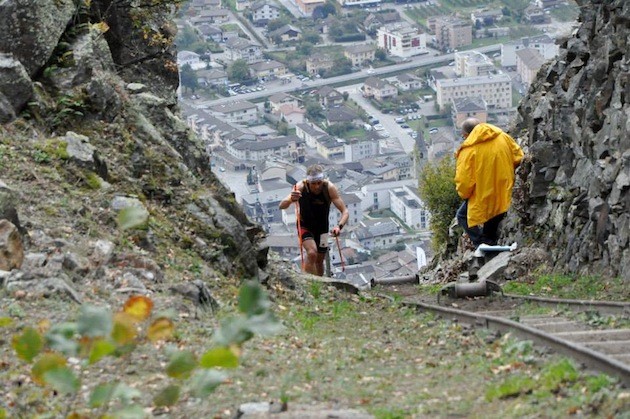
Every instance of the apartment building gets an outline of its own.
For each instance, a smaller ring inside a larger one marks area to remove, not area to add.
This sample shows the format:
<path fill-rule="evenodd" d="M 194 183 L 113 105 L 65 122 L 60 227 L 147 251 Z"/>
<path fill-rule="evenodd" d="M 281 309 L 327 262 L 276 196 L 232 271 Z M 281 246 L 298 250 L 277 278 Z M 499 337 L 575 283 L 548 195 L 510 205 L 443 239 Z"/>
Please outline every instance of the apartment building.
<path fill-rule="evenodd" d="M 454 126 L 458 131 L 461 127 L 463 122 L 468 118 L 475 118 L 482 122 L 486 122 L 488 117 L 487 105 L 485 101 L 482 97 L 472 97 L 468 96 L 455 99 L 452 102 L 452 115 Z"/>
<path fill-rule="evenodd" d="M 324 0 L 295 0 L 295 3 L 299 10 L 303 15 L 308 17 L 312 16 L 313 12 L 316 8 L 320 6 L 324 6 L 325 2 Z"/>
<path fill-rule="evenodd" d="M 538 51 L 541 56 L 546 60 L 549 60 L 558 55 L 559 47 L 552 38 L 545 34 L 540 36 L 522 38 L 522 39 L 501 45 L 501 65 L 504 67 L 516 67 L 516 52 L 522 49 L 528 48 L 532 48 Z"/>
<path fill-rule="evenodd" d="M 467 77 L 486 76 L 492 74 L 497 70 L 492 60 L 484 54 L 473 50 L 474 51 L 456 52 L 454 55 L 454 70 L 455 74 L 461 77 Z"/>
<path fill-rule="evenodd" d="M 304 146 L 304 142 L 296 136 L 288 136 L 261 140 L 240 140 L 227 143 L 225 149 L 230 155 L 239 160 L 246 161 L 264 161 L 272 157 L 282 157 L 288 161 L 296 163 L 304 160 L 305 153 Z"/>
<path fill-rule="evenodd" d="M 389 98 L 394 98 L 398 96 L 398 91 L 396 87 L 389 83 L 383 80 L 376 77 L 370 77 L 366 80 L 361 88 L 363 97 L 372 97 L 377 100 L 381 100 Z"/>
<path fill-rule="evenodd" d="M 350 142 L 344 145 L 345 162 L 349 163 L 354 161 L 358 162 L 364 159 L 370 159 L 375 157 L 378 155 L 380 147 L 379 146 L 379 142 L 371 139 L 364 139 Z"/>
<path fill-rule="evenodd" d="M 241 59 L 245 61 L 249 64 L 252 64 L 263 60 L 263 52 L 261 46 L 246 39 L 237 37 L 229 39 L 225 44 L 225 51 L 227 56 L 230 61 Z"/>
<path fill-rule="evenodd" d="M 359 67 L 365 64 L 364 63 L 373 61 L 375 57 L 376 45 L 374 44 L 359 44 L 346 47 L 344 51 L 344 55 L 347 59 L 351 61 L 352 66 Z"/>
<path fill-rule="evenodd" d="M 264 0 L 253 3 L 250 8 L 252 15 L 251 19 L 254 24 L 258 26 L 263 26 L 267 24 L 270 20 L 278 19 L 280 16 L 280 9 L 274 2 Z"/>
<path fill-rule="evenodd" d="M 334 66 L 334 62 L 333 58 L 327 55 L 321 54 L 316 53 L 308 57 L 305 62 L 306 66 L 306 71 L 311 75 L 317 74 L 321 71 L 325 71 L 330 70 Z"/>
<path fill-rule="evenodd" d="M 506 74 L 493 75 L 452 79 L 440 79 L 436 80 L 436 91 L 437 95 L 436 102 L 441 109 L 448 105 L 458 98 L 474 96 L 481 97 L 487 103 L 488 109 L 509 109 L 512 105 L 512 90 L 510 77 Z"/>
<path fill-rule="evenodd" d="M 437 17 L 429 18 L 428 21 L 429 28 L 433 30 L 435 34 L 435 39 L 436 47 L 444 51 L 457 49 L 472 44 L 472 22 L 449 16 L 439 16 Z"/>
<path fill-rule="evenodd" d="M 389 191 L 391 205 L 390 210 L 411 229 L 425 231 L 429 230 L 429 222 L 430 218 L 429 213 L 419 195 L 416 187 L 403 186 Z"/>
<path fill-rule="evenodd" d="M 426 34 L 422 32 L 419 28 L 412 26 L 406 22 L 398 22 L 381 27 L 377 31 L 378 48 L 383 48 L 390 55 L 404 58 L 427 53 L 426 44 Z"/>
<path fill-rule="evenodd" d="M 516 54 L 517 58 L 516 63 L 517 71 L 522 83 L 527 87 L 534 81 L 539 70 L 547 60 L 535 49 L 531 48 L 520 49 Z"/>

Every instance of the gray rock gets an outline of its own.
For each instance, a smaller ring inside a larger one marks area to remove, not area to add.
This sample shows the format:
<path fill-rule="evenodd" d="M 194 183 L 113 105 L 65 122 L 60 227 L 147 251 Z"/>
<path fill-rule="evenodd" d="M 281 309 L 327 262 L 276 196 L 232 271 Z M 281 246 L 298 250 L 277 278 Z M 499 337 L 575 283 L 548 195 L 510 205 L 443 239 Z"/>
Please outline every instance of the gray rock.
<path fill-rule="evenodd" d="M 33 94 L 33 87 L 31 79 L 21 63 L 11 56 L 0 53 L 0 110 L 0 122 L 6 123 L 14 119 L 24 106 L 31 98 Z"/>
<path fill-rule="evenodd" d="M 75 2 L 71 0 L 39 0 L 35 1 L 19 0 L 5 0 L 0 3 L 0 28 L 4 28 L 0 37 L 0 51 L 12 53 L 15 59 L 21 62 L 30 76 L 37 74 L 49 59 L 67 26 L 71 21 L 75 12 Z"/>
<path fill-rule="evenodd" d="M 24 258 L 24 249 L 22 239 L 16 226 L 6 219 L 2 219 L 0 222 L 0 270 L 9 271 L 13 269 L 19 269 L 22 265 Z"/>

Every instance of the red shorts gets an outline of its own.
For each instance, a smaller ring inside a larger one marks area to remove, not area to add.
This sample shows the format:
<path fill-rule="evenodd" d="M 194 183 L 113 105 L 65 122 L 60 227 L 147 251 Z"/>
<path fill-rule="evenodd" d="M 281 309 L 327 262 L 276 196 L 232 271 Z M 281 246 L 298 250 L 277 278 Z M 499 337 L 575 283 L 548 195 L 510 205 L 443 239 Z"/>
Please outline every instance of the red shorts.
<path fill-rule="evenodd" d="M 315 240 L 318 252 L 323 254 L 327 253 L 328 249 L 327 237 L 327 233 L 321 234 L 315 234 L 309 230 L 303 227 L 301 227 L 299 232 L 300 236 L 302 242 L 308 240 Z M 322 236 L 326 236 L 325 238 L 325 242 L 321 243 Z"/>

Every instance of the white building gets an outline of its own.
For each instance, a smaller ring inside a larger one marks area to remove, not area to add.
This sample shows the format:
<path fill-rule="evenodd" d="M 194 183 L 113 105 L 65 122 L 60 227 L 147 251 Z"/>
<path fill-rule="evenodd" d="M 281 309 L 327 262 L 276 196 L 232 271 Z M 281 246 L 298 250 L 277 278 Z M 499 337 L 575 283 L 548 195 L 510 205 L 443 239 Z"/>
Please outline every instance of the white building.
<path fill-rule="evenodd" d="M 512 105 L 512 90 L 510 77 L 506 74 L 493 75 L 453 79 L 440 79 L 436 80 L 437 103 L 441 109 L 450 104 L 455 99 L 473 96 L 481 97 L 487 104 L 489 110 L 494 109 L 509 109 Z"/>
<path fill-rule="evenodd" d="M 517 58 L 515 53 L 521 49 L 532 48 L 538 51 L 545 60 L 549 60 L 558 55 L 559 47 L 552 38 L 547 35 L 542 35 L 537 37 L 523 38 L 518 41 L 502 44 L 501 49 L 501 65 L 504 67 L 515 67 Z"/>
<path fill-rule="evenodd" d="M 421 32 L 419 28 L 411 26 L 408 22 L 399 22 L 383 26 L 378 29 L 377 34 L 378 46 L 386 50 L 391 55 L 405 58 L 413 56 L 427 53 L 426 44 L 426 34 Z"/>
<path fill-rule="evenodd" d="M 338 0 L 338 3 L 345 7 L 364 7 L 368 6 L 373 7 L 377 7 L 381 4 L 381 0 Z"/>
<path fill-rule="evenodd" d="M 257 122 L 259 118 L 258 106 L 257 105 L 247 101 L 235 101 L 210 107 L 210 111 L 219 117 L 229 122 L 244 123 L 244 124 Z"/>
<path fill-rule="evenodd" d="M 344 144 L 345 162 L 349 163 L 352 162 L 358 162 L 364 159 L 372 158 L 378 155 L 379 151 L 379 145 L 378 141 L 374 141 L 367 139 L 369 140 L 358 141 L 352 142 L 348 144 Z"/>
<path fill-rule="evenodd" d="M 525 48 L 517 51 L 517 73 L 520 77 L 522 83 L 527 87 L 534 81 L 539 70 L 546 61 L 538 51 L 532 48 Z"/>
<path fill-rule="evenodd" d="M 182 50 L 177 53 L 177 63 L 179 68 L 187 64 L 194 68 L 200 63 L 200 55 L 192 51 Z"/>
<path fill-rule="evenodd" d="M 413 187 L 418 183 L 412 179 L 406 179 L 404 180 L 400 180 L 376 183 L 366 185 L 361 188 L 359 196 L 361 198 L 363 211 L 373 211 L 385 209 L 389 209 L 391 206 L 389 191 L 395 188 L 405 186 L 405 185 Z"/>
<path fill-rule="evenodd" d="M 495 72 L 496 68 L 492 60 L 484 54 L 477 51 L 471 50 L 473 51 L 456 52 L 454 56 L 454 73 L 461 77 L 467 77 L 486 76 Z"/>
<path fill-rule="evenodd" d="M 415 187 L 404 186 L 390 190 L 391 211 L 395 214 L 409 227 L 416 230 L 429 230 L 429 214 L 419 196 Z"/>
<path fill-rule="evenodd" d="M 252 4 L 250 8 L 252 15 L 252 20 L 254 24 L 260 25 L 264 25 L 271 20 L 278 19 L 280 15 L 280 11 L 278 6 L 272 2 L 264 1 L 259 1 Z"/>

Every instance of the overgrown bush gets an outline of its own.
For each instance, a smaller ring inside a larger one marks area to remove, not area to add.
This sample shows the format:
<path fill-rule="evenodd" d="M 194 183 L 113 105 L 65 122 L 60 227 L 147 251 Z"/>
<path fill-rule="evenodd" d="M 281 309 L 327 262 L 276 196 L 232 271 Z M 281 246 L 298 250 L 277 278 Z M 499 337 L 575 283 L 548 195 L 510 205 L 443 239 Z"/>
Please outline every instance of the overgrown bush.
<path fill-rule="evenodd" d="M 422 199 L 431 214 L 430 226 L 433 234 L 433 247 L 436 252 L 443 248 L 448 241 L 449 227 L 461 202 L 461 200 L 456 192 L 454 180 L 455 174 L 455 158 L 449 155 L 437 161 L 428 163 L 422 168 L 419 178 L 419 192 Z"/>

